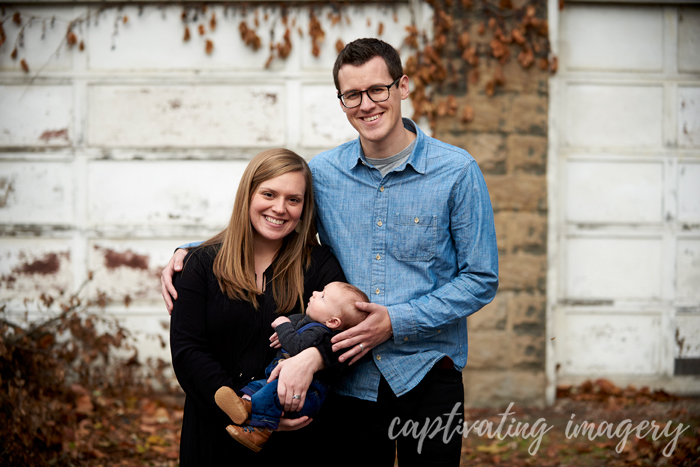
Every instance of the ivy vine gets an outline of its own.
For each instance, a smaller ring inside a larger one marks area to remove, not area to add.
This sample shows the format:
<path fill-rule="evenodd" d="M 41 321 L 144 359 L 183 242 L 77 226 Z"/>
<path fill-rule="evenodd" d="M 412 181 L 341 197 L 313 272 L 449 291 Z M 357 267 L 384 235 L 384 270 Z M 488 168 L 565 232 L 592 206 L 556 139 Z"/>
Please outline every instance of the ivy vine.
<path fill-rule="evenodd" d="M 415 24 L 406 27 L 406 36 L 400 48 L 410 53 L 405 59 L 405 71 L 411 78 L 413 86 L 410 96 L 414 110 L 413 119 L 427 118 L 434 130 L 437 119 L 446 116 L 455 116 L 458 109 L 457 98 L 452 92 L 440 101 L 436 90 L 442 90 L 448 81 L 466 77 L 469 85 L 474 86 L 479 82 L 482 71 L 479 66 L 486 61 L 496 62 L 491 77 L 486 81 L 483 91 L 487 96 L 493 96 L 507 81 L 503 66 L 514 57 L 523 69 L 534 67 L 554 74 L 557 69 L 557 57 L 551 56 L 546 15 L 546 2 L 542 0 L 530 0 L 516 8 L 511 0 L 498 0 L 494 2 L 486 0 L 423 0 L 433 8 L 434 13 L 432 34 L 419 30 Z M 285 60 L 293 50 L 295 34 L 302 38 L 306 33 L 311 39 L 311 55 L 318 58 L 327 35 L 318 16 L 322 12 L 318 5 L 308 4 L 309 23 L 306 32 L 296 24 L 296 17 L 289 14 L 291 8 L 304 9 L 295 2 L 250 2 L 243 4 L 226 4 L 224 13 L 232 9 L 240 10 L 243 18 L 238 25 L 241 41 L 253 51 L 263 53 L 261 35 L 266 33 L 273 37 L 272 31 L 262 31 L 261 18 L 268 21 L 271 10 L 277 13 L 284 30 L 281 40 L 270 44 L 265 68 L 269 68 L 274 60 Z M 8 15 L 3 6 L 0 12 L 0 48 L 12 48 L 10 56 L 26 74 L 30 74 L 30 66 L 23 51 L 25 30 L 32 24 L 41 23 L 43 40 L 47 26 L 55 28 L 56 18 L 48 19 L 15 11 Z M 183 4 L 181 16 L 183 42 L 189 42 L 196 33 L 204 39 L 204 54 L 213 54 L 215 44 L 207 35 L 218 27 L 217 15 L 204 4 Z M 65 47 L 83 52 L 85 45 L 80 33 L 83 24 L 89 24 L 90 12 L 70 20 L 57 51 Z M 349 9 L 352 2 L 337 2 L 327 14 L 332 28 L 343 21 L 350 23 Z M 471 106 L 465 105 L 460 116 L 461 122 L 469 123 L 476 117 Z M 11 21 L 18 28 L 13 42 L 8 41 L 3 25 Z M 125 13 L 115 18 L 115 35 L 120 24 L 128 24 L 129 18 Z M 336 50 L 341 51 L 345 44 L 339 38 L 335 44 Z M 381 22 L 376 30 L 378 38 L 383 34 L 384 26 Z M 120 7 L 107 5 L 100 8 L 97 15 L 107 9 Z M 139 14 L 143 13 L 143 6 L 139 6 Z"/>

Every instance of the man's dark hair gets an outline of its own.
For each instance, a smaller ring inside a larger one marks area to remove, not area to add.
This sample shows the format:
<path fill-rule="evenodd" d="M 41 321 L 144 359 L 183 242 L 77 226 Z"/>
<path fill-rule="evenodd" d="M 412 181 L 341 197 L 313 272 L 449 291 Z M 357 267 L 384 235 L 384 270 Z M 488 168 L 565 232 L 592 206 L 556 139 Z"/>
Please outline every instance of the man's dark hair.
<path fill-rule="evenodd" d="M 340 92 L 338 76 L 339 70 L 343 65 L 360 66 L 366 63 L 375 57 L 379 56 L 383 58 L 388 68 L 391 77 L 394 81 L 404 75 L 400 57 L 395 48 L 389 44 L 381 40 L 373 38 L 362 38 L 349 43 L 345 46 L 336 59 L 333 70 L 333 76 L 336 89 Z"/>

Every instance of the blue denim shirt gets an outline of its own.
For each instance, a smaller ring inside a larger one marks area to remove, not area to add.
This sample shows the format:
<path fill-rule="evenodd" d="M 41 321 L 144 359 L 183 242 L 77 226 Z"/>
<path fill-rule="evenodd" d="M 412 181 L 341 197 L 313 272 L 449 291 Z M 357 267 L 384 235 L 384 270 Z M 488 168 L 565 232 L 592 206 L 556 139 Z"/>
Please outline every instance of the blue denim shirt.
<path fill-rule="evenodd" d="M 334 390 L 340 394 L 376 401 L 380 376 L 384 376 L 396 395 L 403 395 L 417 385 L 436 362 L 445 356 L 450 357 L 459 371 L 465 366 L 467 359 L 467 332 L 466 317 L 480 309 L 494 298 L 498 284 L 498 256 L 492 209 L 486 185 L 476 162 L 466 151 L 427 136 L 410 120 L 404 118 L 404 126 L 417 133 L 416 146 L 406 162 L 382 178 L 378 170 L 367 163 L 358 139 L 317 155 L 311 161 L 321 243 L 329 245 L 340 262 L 348 281 L 368 294 L 371 301 L 387 307 L 393 328 L 393 338 L 372 349 L 371 354 L 355 364 Z"/>

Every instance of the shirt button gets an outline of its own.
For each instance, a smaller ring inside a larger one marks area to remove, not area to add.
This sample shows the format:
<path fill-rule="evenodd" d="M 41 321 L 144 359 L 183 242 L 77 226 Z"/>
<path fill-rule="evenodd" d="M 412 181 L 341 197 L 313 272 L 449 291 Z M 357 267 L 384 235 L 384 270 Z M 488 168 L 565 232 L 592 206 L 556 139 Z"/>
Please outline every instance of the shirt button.
<path fill-rule="evenodd" d="M 379 362 L 381 360 L 381 356 L 378 355 L 376 358 Z"/>
<path fill-rule="evenodd" d="M 419 219 L 417 216 L 414 220 L 415 223 L 419 223 Z"/>
<path fill-rule="evenodd" d="M 384 186 L 381 186 L 379 190 L 381 191 L 379 192 L 383 192 L 384 190 Z"/>
<path fill-rule="evenodd" d="M 404 338 L 404 342 L 408 341 L 409 339 L 410 338 L 406 337 Z"/>
<path fill-rule="evenodd" d="M 380 290 L 378 287 L 375 291 L 375 292 L 377 295 L 380 294 Z"/>
<path fill-rule="evenodd" d="M 377 222 L 377 225 L 381 227 L 383 225 L 381 220 Z"/>
<path fill-rule="evenodd" d="M 381 257 L 378 253 L 376 256 L 377 261 L 378 260 L 382 259 L 381 258 Z"/>

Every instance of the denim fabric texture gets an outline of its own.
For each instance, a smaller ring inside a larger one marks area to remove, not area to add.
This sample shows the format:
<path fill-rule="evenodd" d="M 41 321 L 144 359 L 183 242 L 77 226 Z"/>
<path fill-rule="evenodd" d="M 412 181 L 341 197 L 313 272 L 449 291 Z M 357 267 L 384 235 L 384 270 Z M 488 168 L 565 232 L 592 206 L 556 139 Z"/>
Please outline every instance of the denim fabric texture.
<path fill-rule="evenodd" d="M 311 161 L 321 243 L 329 246 L 338 259 L 349 282 L 366 292 L 373 302 L 387 307 L 393 327 L 393 338 L 372 349 L 371 354 L 349 368 L 334 389 L 338 394 L 376 401 L 380 379 L 382 374 L 396 395 L 401 396 L 416 386 L 436 362 L 445 356 L 450 357 L 459 371 L 465 366 L 467 359 L 467 317 L 491 301 L 498 287 L 498 256 L 492 208 L 484 178 L 475 160 L 464 150 L 427 136 L 411 120 L 403 118 L 404 126 L 417 134 L 415 148 L 406 163 L 384 176 L 367 162 L 358 139 L 317 155 Z"/>
<path fill-rule="evenodd" d="M 252 411 L 250 425 L 273 430 L 277 429 L 283 410 L 279 400 L 277 389 L 279 381 L 276 379 L 269 383 L 263 379 L 250 382 L 242 389 L 243 393 L 251 396 L 252 404 Z M 304 416 L 312 417 L 318 413 L 328 391 L 328 385 L 314 378 L 307 392 L 303 408 L 296 412 L 285 413 L 285 418 L 298 418 Z M 275 358 L 266 369 L 265 373 L 268 378 L 281 359 Z"/>

